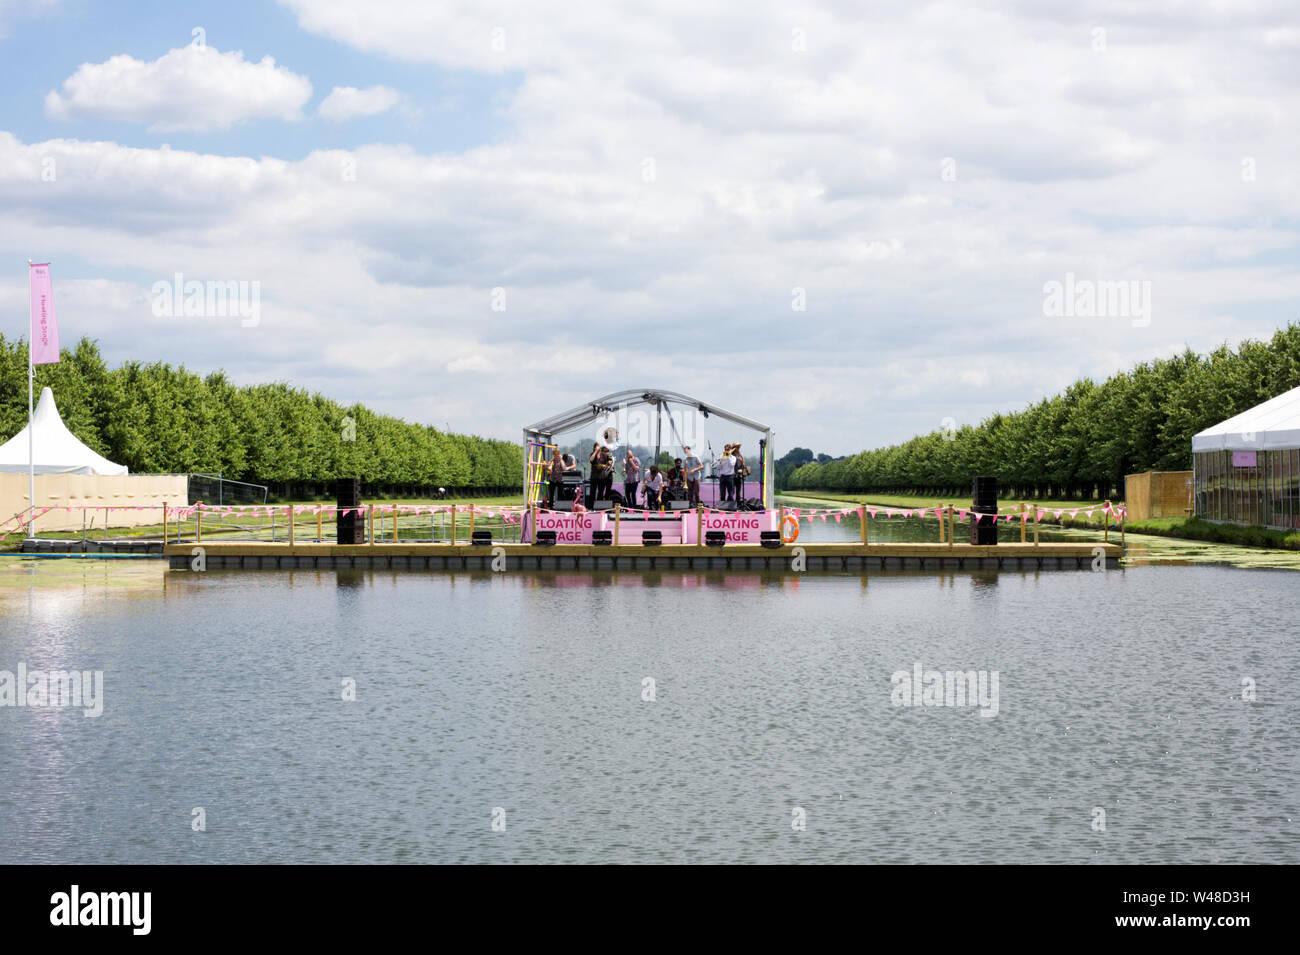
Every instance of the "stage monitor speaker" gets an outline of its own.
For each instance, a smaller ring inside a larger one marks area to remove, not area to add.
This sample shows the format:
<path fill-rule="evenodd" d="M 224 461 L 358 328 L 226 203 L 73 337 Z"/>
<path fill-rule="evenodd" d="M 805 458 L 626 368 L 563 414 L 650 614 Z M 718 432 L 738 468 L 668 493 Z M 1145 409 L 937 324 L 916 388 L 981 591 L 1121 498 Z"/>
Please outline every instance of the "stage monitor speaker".
<path fill-rule="evenodd" d="M 729 501 L 718 501 L 713 506 L 713 510 L 724 511 L 735 511 L 737 508 L 737 503 L 734 501 L 727 500 Z"/>
<path fill-rule="evenodd" d="M 662 531 L 646 530 L 642 532 L 642 542 L 643 546 L 658 546 L 662 544 Z"/>
<path fill-rule="evenodd" d="M 471 544 L 481 546 L 490 546 L 493 542 L 491 530 L 474 530 L 471 535 Z"/>
<path fill-rule="evenodd" d="M 557 499 L 550 510 L 557 511 L 569 512 L 573 510 L 573 500 L 561 500 Z"/>
<path fill-rule="evenodd" d="M 690 505 L 689 501 L 683 500 L 674 500 L 669 502 L 668 506 L 669 510 L 678 511 L 686 510 L 690 509 Z"/>
<path fill-rule="evenodd" d="M 614 506 L 614 500 L 608 500 L 598 499 L 593 502 L 592 510 L 595 511 L 608 510 L 612 510 Z"/>
<path fill-rule="evenodd" d="M 536 533 L 535 545 L 542 546 L 556 545 L 557 536 L 556 531 L 552 530 L 541 530 Z"/>
<path fill-rule="evenodd" d="M 718 530 L 705 531 L 705 546 L 718 547 L 724 546 L 726 542 L 726 535 L 724 531 Z"/>
<path fill-rule="evenodd" d="M 596 546 L 607 546 L 612 545 L 613 532 L 608 530 L 597 530 L 593 532 L 593 538 L 592 543 Z"/>

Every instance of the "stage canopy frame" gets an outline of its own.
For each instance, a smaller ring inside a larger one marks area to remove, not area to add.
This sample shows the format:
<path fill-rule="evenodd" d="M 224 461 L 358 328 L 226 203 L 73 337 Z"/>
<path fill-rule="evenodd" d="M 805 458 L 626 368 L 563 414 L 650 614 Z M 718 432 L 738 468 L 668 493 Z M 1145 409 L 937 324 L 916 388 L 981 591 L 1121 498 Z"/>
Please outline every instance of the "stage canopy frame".
<path fill-rule="evenodd" d="M 609 394 L 523 428 L 523 445 L 525 465 L 523 484 L 525 501 L 530 501 L 531 466 L 530 447 L 549 444 L 556 435 L 563 435 L 606 420 L 622 411 L 639 406 L 649 406 L 655 409 L 654 460 L 658 459 L 663 446 L 663 425 L 665 412 L 674 406 L 700 413 L 706 419 L 716 417 L 760 434 L 759 466 L 764 506 L 771 507 L 774 495 L 773 432 L 769 426 L 685 394 L 658 389 L 632 389 Z"/>

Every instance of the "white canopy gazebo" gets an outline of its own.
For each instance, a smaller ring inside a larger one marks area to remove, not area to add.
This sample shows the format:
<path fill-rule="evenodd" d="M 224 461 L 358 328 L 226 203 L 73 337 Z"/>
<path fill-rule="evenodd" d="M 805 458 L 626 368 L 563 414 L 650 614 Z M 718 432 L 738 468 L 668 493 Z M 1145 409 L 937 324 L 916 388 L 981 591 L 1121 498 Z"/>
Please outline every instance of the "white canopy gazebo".
<path fill-rule="evenodd" d="M 1195 516 L 1210 520 L 1286 528 L 1300 527 L 1300 387 L 1296 387 L 1198 433 L 1192 439 Z"/>
<path fill-rule="evenodd" d="M 51 389 L 45 386 L 42 390 L 30 424 L 34 434 L 34 471 L 41 474 L 127 475 L 128 467 L 110 461 L 89 448 L 66 427 L 58 411 Z M 0 447 L 0 472 L 9 473 L 29 471 L 29 449 L 28 426 Z"/>

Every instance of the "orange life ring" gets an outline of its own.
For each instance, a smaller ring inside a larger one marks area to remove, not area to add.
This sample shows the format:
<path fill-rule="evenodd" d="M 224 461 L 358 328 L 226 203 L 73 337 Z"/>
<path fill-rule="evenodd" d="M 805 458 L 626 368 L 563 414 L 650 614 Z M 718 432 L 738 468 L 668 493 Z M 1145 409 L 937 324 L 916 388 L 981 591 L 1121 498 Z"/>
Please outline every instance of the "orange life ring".
<path fill-rule="evenodd" d="M 800 524 L 799 519 L 795 516 L 787 513 L 783 518 L 780 529 L 782 533 L 782 541 L 787 544 L 792 543 L 797 540 L 800 530 Z M 786 537 L 785 528 L 786 522 L 792 522 L 793 526 L 792 534 Z"/>

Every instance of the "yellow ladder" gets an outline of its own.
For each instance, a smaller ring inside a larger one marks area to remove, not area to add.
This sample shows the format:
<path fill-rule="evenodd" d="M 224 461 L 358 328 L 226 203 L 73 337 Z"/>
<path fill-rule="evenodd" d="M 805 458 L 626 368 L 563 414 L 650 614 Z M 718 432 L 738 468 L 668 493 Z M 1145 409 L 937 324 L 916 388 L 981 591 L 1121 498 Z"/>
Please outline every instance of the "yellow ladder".
<path fill-rule="evenodd" d="M 527 477 L 528 492 L 526 504 L 530 506 L 540 503 L 544 497 L 544 490 L 548 480 L 548 473 L 550 453 L 556 449 L 556 445 L 529 442 L 529 459 L 527 463 L 528 472 Z"/>

